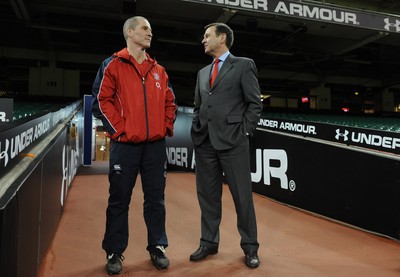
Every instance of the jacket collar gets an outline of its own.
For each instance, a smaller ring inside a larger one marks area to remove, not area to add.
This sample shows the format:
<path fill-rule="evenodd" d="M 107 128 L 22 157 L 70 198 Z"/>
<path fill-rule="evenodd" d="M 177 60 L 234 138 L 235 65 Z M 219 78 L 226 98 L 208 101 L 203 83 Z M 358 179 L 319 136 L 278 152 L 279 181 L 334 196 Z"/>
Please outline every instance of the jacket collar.
<path fill-rule="evenodd" d="M 114 53 L 114 57 L 115 56 L 122 59 L 129 61 L 130 57 L 129 59 L 130 56 L 127 48 L 126 47 L 121 50 L 117 52 Z M 151 58 L 148 53 L 144 53 L 146 54 L 146 57 L 150 64 L 154 64 L 153 65 L 157 63 L 156 60 Z"/>

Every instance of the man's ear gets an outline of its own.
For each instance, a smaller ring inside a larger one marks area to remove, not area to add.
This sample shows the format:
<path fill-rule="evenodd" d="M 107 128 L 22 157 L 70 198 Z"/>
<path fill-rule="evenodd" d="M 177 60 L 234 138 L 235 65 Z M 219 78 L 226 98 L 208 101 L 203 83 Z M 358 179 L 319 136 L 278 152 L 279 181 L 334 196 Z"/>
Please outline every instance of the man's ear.
<path fill-rule="evenodd" d="M 221 33 L 220 37 L 221 35 L 221 40 L 222 44 L 225 44 L 226 46 L 226 33 Z"/>

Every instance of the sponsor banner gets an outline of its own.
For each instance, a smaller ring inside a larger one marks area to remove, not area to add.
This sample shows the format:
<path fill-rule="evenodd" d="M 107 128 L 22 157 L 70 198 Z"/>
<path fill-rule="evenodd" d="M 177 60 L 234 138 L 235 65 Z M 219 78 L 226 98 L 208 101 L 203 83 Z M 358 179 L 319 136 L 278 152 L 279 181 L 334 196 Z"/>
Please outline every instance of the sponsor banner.
<path fill-rule="evenodd" d="M 195 155 L 193 145 L 190 134 L 190 131 L 193 117 L 191 112 L 178 111 L 176 120 L 174 126 L 174 135 L 172 138 L 166 137 L 166 148 L 168 167 L 169 170 L 183 171 L 187 171 L 194 172 L 195 168 Z"/>
<path fill-rule="evenodd" d="M 14 128 L 5 131 L 0 133 L 0 177 L 5 170 L 5 169 L 10 167 L 22 159 L 29 154 L 29 150 L 43 137 L 50 132 L 52 126 L 50 114 L 47 114 L 42 116 L 20 125 Z"/>
<path fill-rule="evenodd" d="M 58 123 L 65 119 L 75 111 L 79 105 L 79 101 L 70 105 L 55 112 L 52 112 L 36 118 L 12 128 L 0 132 L 0 177 L 10 168 L 25 157 L 30 155 L 29 150 L 33 148 L 40 140 L 53 130 Z"/>
<path fill-rule="evenodd" d="M 266 129 L 300 135 L 307 137 L 312 137 L 339 143 L 377 150 L 394 154 L 400 154 L 400 133 L 396 132 L 389 132 L 370 129 L 349 127 L 341 125 L 327 124 L 323 123 L 299 121 L 266 117 L 262 117 L 259 121 L 258 126 L 259 129 Z"/>
<path fill-rule="evenodd" d="M 397 16 L 349 9 L 336 6 L 310 3 L 299 1 L 257 0 L 181 0 L 188 2 L 193 2 L 211 5 L 215 5 L 228 8 L 240 10 L 245 10 L 283 16 L 293 17 L 303 19 L 319 21 L 362 28 L 377 30 L 387 32 L 400 33 L 400 17 L 395 17 Z"/>
<path fill-rule="evenodd" d="M 32 171 L 26 171 L 27 175 L 20 176 L 9 188 L 5 195 L 0 195 L 0 276 L 25 276 L 20 269 L 24 268 L 24 273 L 38 272 L 38 264 L 34 261 L 40 261 L 48 249 L 54 237 L 72 181 L 82 163 L 82 143 L 83 125 L 82 112 L 78 112 L 76 117 L 65 125 L 71 128 L 65 128 L 57 135 L 52 144 L 48 146 L 42 159 L 37 159 L 32 162 Z"/>
<path fill-rule="evenodd" d="M 0 125 L 4 123 L 11 122 L 13 121 L 13 99 L 11 98 L 0 98 Z"/>
<path fill-rule="evenodd" d="M 398 161 L 334 146 L 268 132 L 257 130 L 253 142 L 251 160 L 253 191 L 291 205 L 335 219 L 372 231 L 398 239 L 400 238 L 400 210 L 392 207 L 398 207 L 400 196 L 398 185 L 400 181 L 400 169 Z"/>
<path fill-rule="evenodd" d="M 328 132 L 322 127 L 329 124 L 319 124 L 299 122 L 288 120 L 267 119 L 263 118 L 262 127 L 258 128 L 251 142 L 251 177 L 253 184 L 253 191 L 282 202 L 375 232 L 399 239 L 400 235 L 400 209 L 393 209 L 398 206 L 400 195 L 398 187 L 400 180 L 400 168 L 397 160 L 361 152 L 291 136 L 285 136 L 277 132 L 266 132 L 261 129 L 269 129 L 315 137 L 319 137 L 321 133 Z M 192 116 L 191 112 L 178 112 L 175 127 L 174 137 L 167 139 L 168 170 L 195 172 L 195 155 L 190 134 Z M 350 140 L 352 131 L 355 139 L 362 132 L 366 134 L 365 129 L 346 128 Z M 344 133 L 343 127 L 331 126 L 326 126 L 332 132 L 325 136 L 337 136 L 336 129 L 340 130 L 339 134 Z M 344 140 L 343 136 L 339 135 L 339 140 Z"/>

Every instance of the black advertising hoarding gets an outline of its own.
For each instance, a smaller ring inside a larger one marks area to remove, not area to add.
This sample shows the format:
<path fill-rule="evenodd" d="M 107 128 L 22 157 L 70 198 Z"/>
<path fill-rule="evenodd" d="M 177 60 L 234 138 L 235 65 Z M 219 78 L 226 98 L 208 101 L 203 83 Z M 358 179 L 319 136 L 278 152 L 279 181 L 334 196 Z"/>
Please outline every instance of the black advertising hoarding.
<path fill-rule="evenodd" d="M 341 130 L 339 134 L 344 134 L 347 129 L 351 139 L 351 131 L 355 134 L 367 133 L 365 129 L 350 128 L 328 124 L 271 119 L 267 121 L 263 118 L 251 142 L 251 171 L 253 186 L 253 191 L 285 203 L 372 231 L 400 240 L 400 158 L 397 154 L 389 153 L 385 155 L 380 151 L 372 151 L 368 149 L 355 149 L 339 142 L 335 137 L 344 140 L 342 135 L 337 136 L 336 129 Z M 192 112 L 180 109 L 175 125 L 174 136 L 167 139 L 168 170 L 195 172 L 195 166 L 193 146 L 190 135 Z M 384 132 L 375 132 L 376 136 L 385 137 Z M 391 139 L 398 138 L 398 134 Z M 393 150 L 399 151 L 397 147 Z"/>
<path fill-rule="evenodd" d="M 253 148 L 251 165 L 252 171 L 253 191 L 291 205 L 369 230 L 395 238 L 400 240 L 400 186 L 400 160 L 386 158 L 366 153 L 333 146 L 287 135 L 275 134 L 269 131 L 257 130 L 253 142 Z"/>
<path fill-rule="evenodd" d="M 82 163 L 83 114 L 81 109 L 69 120 L 62 123 L 60 130 L 37 157 L 32 159 L 31 165 L 14 181 L 0 197 L 0 276 L 36 276 L 39 266 L 45 253 L 49 247 L 56 231 L 72 181 Z M 69 108 L 62 112 L 53 114 L 56 125 L 61 115 L 65 112 L 70 116 L 72 112 Z"/>
<path fill-rule="evenodd" d="M 13 98 L 1 98 L 0 96 L 0 125 L 3 123 L 12 122 L 13 120 Z"/>
<path fill-rule="evenodd" d="M 400 132 L 391 132 L 360 128 L 355 128 L 346 126 L 305 121 L 300 121 L 267 117 L 263 117 L 259 120 L 258 127 L 260 129 L 265 129 L 304 136 L 305 137 L 310 137 L 348 145 L 351 145 L 368 149 L 372 149 L 398 155 L 400 154 Z"/>
<path fill-rule="evenodd" d="M 328 4 L 329 3 L 319 4 L 311 3 L 304 1 L 289 1 L 267 0 L 181 0 L 188 2 L 200 3 L 210 5 L 215 5 L 236 10 L 244 10 L 281 16 L 292 17 L 300 19 L 311 20 L 343 25 L 375 30 L 386 32 L 400 33 L 400 17 L 379 13 L 366 12 L 361 10 L 350 9 Z"/>
<path fill-rule="evenodd" d="M 195 167 L 195 162 L 194 160 L 195 156 L 192 142 L 190 134 L 190 130 L 191 128 L 193 115 L 192 113 L 192 109 L 188 109 L 187 112 L 180 108 L 178 112 L 176 120 L 174 126 L 174 136 L 171 138 L 167 138 L 166 141 L 167 149 L 166 147 L 168 166 L 168 170 L 187 171 L 194 171 Z"/>
<path fill-rule="evenodd" d="M 57 111 L 53 112 L 37 117 L 19 125 L 0 132 L 0 178 L 4 175 L 6 171 L 25 157 L 31 155 L 28 151 L 34 147 L 40 140 L 53 130 L 56 125 L 74 112 L 80 104 L 79 101 Z"/>
<path fill-rule="evenodd" d="M 50 114 L 46 114 L 10 129 L 7 130 L 0 133 L 0 178 L 9 167 L 10 168 L 21 160 L 27 155 L 29 155 L 29 150 L 47 134 L 49 133 L 52 128 L 50 117 Z"/>

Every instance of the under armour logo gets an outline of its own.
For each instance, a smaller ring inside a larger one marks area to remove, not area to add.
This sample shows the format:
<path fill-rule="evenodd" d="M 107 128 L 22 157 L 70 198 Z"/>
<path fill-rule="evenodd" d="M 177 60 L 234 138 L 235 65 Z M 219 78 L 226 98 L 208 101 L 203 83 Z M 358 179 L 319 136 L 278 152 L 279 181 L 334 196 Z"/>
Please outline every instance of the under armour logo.
<path fill-rule="evenodd" d="M 347 141 L 348 140 L 348 136 L 349 132 L 348 130 L 345 130 L 344 133 L 341 133 L 340 129 L 336 129 L 336 137 L 335 135 L 336 140 L 339 140 L 342 136 L 343 140 L 343 141 Z"/>
<path fill-rule="evenodd" d="M 385 18 L 384 20 L 385 24 L 384 28 L 389 31 L 394 30 L 397 32 L 400 32 L 400 20 L 394 20 L 394 21 L 388 18 Z"/>
<path fill-rule="evenodd" d="M 0 141 L 0 160 L 3 159 L 4 159 L 4 166 L 7 166 L 9 159 L 8 151 L 9 147 L 10 144 L 8 139 L 5 140 L 5 145 L 3 150 L 2 145 Z"/>

